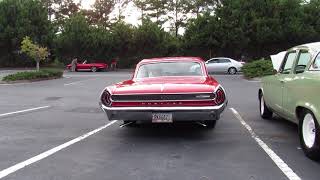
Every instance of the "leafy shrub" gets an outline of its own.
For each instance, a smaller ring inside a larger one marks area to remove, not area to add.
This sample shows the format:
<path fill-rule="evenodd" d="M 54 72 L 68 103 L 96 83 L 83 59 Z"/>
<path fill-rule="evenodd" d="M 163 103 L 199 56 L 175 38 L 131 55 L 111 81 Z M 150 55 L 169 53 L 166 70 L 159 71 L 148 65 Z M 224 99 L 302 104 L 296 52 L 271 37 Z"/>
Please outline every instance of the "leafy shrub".
<path fill-rule="evenodd" d="M 57 58 L 48 66 L 58 68 L 64 68 L 65 67 L 64 63 L 60 62 Z"/>
<path fill-rule="evenodd" d="M 247 63 L 242 67 L 242 71 L 243 71 L 245 77 L 249 78 L 260 77 L 268 75 L 272 75 L 273 73 L 273 68 L 274 70 L 271 60 L 267 60 L 261 59 L 260 60 L 252 61 L 254 62 Z"/>
<path fill-rule="evenodd" d="M 5 77 L 1 80 L 9 82 L 11 81 L 26 80 L 38 80 L 45 79 L 58 78 L 62 77 L 63 73 L 61 70 L 43 69 L 45 70 L 35 71 L 30 71 L 20 72 L 13 74 L 5 76 Z"/>

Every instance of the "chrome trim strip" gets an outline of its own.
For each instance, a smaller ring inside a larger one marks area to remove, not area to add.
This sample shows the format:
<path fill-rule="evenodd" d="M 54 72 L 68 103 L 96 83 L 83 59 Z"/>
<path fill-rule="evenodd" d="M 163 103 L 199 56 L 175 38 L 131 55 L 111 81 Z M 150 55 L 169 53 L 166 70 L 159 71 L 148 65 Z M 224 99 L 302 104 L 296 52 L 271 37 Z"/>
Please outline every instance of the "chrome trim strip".
<path fill-rule="evenodd" d="M 111 98 L 112 102 L 140 102 L 142 103 L 147 102 L 145 103 L 152 102 L 181 102 L 179 101 L 184 102 L 192 102 L 197 101 L 195 102 L 200 101 L 200 102 L 204 101 L 214 101 L 215 99 L 216 98 L 212 99 L 199 99 L 183 100 L 146 100 L 140 101 L 136 100 L 132 101 L 134 100 L 118 101 L 118 100 L 116 101 Z"/>
<path fill-rule="evenodd" d="M 210 91 L 208 92 L 200 92 L 202 91 L 196 92 L 191 92 L 175 93 L 138 93 L 122 94 L 114 94 L 110 91 L 109 87 L 111 86 L 108 86 L 104 88 L 101 94 L 106 90 L 108 90 L 110 94 L 111 95 L 115 95 L 119 96 L 124 95 L 144 95 L 155 94 L 159 95 L 168 94 L 202 94 L 211 93 Z M 215 92 L 221 87 L 225 92 L 225 89 L 219 84 L 213 92 Z"/>
<path fill-rule="evenodd" d="M 116 100 L 112 99 L 112 94 L 110 98 L 112 101 L 113 102 L 175 102 L 180 101 L 184 102 L 193 101 L 214 101 L 216 97 L 215 93 L 213 92 L 214 93 L 210 92 L 215 95 L 213 99 L 208 98 L 206 99 L 195 99 L 197 98 L 191 99 L 180 99 L 172 100 L 168 99 L 162 100 L 161 99 L 157 100 Z M 175 94 L 163 93 L 165 94 L 131 94 L 121 95 L 117 95 L 115 96 L 120 96 L 141 95 L 141 96 L 146 95 L 160 95 L 158 96 L 165 95 L 186 95 L 188 94 L 183 94 L 179 93 Z M 210 93 L 206 92 L 208 93 L 195 93 L 197 94 L 189 93 L 192 95 L 208 94 L 208 97 Z"/>
<path fill-rule="evenodd" d="M 225 106 L 227 101 L 224 102 L 224 103 L 218 106 L 202 106 L 198 107 L 190 106 L 191 107 L 187 106 L 181 107 L 182 106 L 176 107 L 108 107 L 100 103 L 102 109 L 103 108 L 105 110 L 111 110 L 115 111 L 120 110 L 148 110 L 161 111 L 165 111 L 186 110 L 216 110 L 220 109 L 224 106 Z"/>
<path fill-rule="evenodd" d="M 155 94 L 159 95 L 172 94 L 184 94 L 182 95 L 187 94 L 200 94 L 211 93 L 210 91 L 208 92 L 192 92 L 178 93 L 137 93 L 123 94 L 113 94 L 116 95 L 120 96 L 123 95 L 146 95 Z"/>
<path fill-rule="evenodd" d="M 110 97 L 111 102 L 157 102 L 166 101 L 170 102 L 179 101 L 210 101 L 210 100 L 214 101 L 216 99 L 216 95 L 214 99 L 210 99 L 196 100 L 198 99 L 192 100 L 159 100 L 151 101 L 153 100 L 147 101 L 115 101 L 112 99 L 112 95 L 113 95 L 109 87 L 107 87 L 103 89 L 103 90 L 100 94 L 100 99 L 105 90 L 109 90 L 108 91 L 110 94 L 111 99 Z M 187 93 L 169 93 L 157 94 L 155 95 L 160 95 L 171 94 L 169 95 L 175 94 L 179 95 L 180 94 L 184 94 L 182 95 L 189 94 L 208 94 L 212 92 L 189 92 Z M 129 94 L 121 94 L 124 95 L 152 95 L 155 93 L 142 93 L 144 94 L 138 93 L 133 93 Z M 225 94 L 226 99 L 227 98 L 227 94 L 224 88 L 219 84 L 213 92 L 215 94 L 218 89 L 221 87 Z M 122 95 L 118 95 L 116 96 L 120 96 Z"/>

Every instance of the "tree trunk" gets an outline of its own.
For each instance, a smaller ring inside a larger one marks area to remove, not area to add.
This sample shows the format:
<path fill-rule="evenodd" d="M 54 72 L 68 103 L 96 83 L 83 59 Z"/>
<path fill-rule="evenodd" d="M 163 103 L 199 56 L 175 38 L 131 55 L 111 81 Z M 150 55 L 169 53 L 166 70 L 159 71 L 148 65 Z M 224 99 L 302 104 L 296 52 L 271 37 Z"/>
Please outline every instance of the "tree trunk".
<path fill-rule="evenodd" d="M 175 36 L 178 37 L 178 33 L 179 27 L 176 22 L 175 25 Z"/>
<path fill-rule="evenodd" d="M 38 72 L 40 69 L 39 61 L 36 61 L 36 68 Z"/>
<path fill-rule="evenodd" d="M 181 23 L 179 22 L 178 21 L 178 1 L 175 1 L 174 6 L 174 26 L 175 36 L 178 37 L 178 31 L 179 27 L 178 23 Z"/>
<path fill-rule="evenodd" d="M 118 21 L 119 23 L 122 19 L 122 15 L 121 8 L 122 8 L 119 4 L 118 10 L 118 14 L 119 12 L 118 17 Z"/>

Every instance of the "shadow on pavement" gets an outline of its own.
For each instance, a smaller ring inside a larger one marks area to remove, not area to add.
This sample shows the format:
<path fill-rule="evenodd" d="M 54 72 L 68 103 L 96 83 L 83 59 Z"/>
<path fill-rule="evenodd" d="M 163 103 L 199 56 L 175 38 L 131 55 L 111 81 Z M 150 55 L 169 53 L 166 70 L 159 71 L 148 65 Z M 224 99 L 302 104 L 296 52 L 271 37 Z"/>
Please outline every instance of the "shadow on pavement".
<path fill-rule="evenodd" d="M 126 126 L 122 128 L 127 132 L 125 132 L 125 136 L 126 136 L 138 138 L 144 137 L 142 138 L 163 139 L 176 138 L 197 139 L 197 140 L 202 139 L 206 139 L 210 137 L 214 131 L 214 129 L 208 129 L 199 125 L 200 124 L 192 123 L 184 123 L 162 124 L 158 124 L 144 123 L 142 124 L 136 124 L 132 126 Z"/>

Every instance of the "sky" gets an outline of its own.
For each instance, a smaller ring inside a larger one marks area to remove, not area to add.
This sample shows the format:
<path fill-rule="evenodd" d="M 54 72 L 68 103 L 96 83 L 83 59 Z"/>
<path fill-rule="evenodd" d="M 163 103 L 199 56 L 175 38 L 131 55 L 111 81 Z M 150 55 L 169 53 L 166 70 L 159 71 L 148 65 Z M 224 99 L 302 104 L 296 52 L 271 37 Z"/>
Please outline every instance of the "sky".
<path fill-rule="evenodd" d="M 133 2 L 130 2 L 122 13 L 125 17 L 124 21 L 129 24 L 131 24 L 135 26 L 141 25 L 141 11 L 135 6 Z M 81 1 L 81 4 L 82 8 L 86 9 L 90 9 L 94 3 L 96 1 L 94 0 L 73 0 L 77 2 Z M 170 23 L 171 22 L 167 22 L 165 23 L 164 23 L 162 27 L 163 27 L 165 31 L 169 31 L 171 26 Z M 111 12 L 111 19 L 117 16 L 117 11 L 118 13 L 117 6 L 112 14 Z M 185 30 L 184 28 L 180 28 L 178 33 L 181 34 L 182 34 L 186 31 Z"/>
<path fill-rule="evenodd" d="M 129 23 L 133 25 L 137 25 L 141 23 L 139 20 L 140 16 L 141 16 L 139 11 L 134 5 L 132 2 L 130 2 L 127 7 L 124 11 L 123 14 L 125 17 L 125 22 Z M 82 8 L 89 9 L 90 9 L 93 4 L 94 4 L 95 0 L 82 0 L 81 2 Z M 117 15 L 116 13 L 112 13 L 111 16 L 113 16 L 113 17 Z M 117 12 L 117 11 L 118 10 L 114 11 Z"/>
<path fill-rule="evenodd" d="M 94 0 L 82 0 L 82 7 L 87 9 L 91 7 L 91 4 L 92 6 L 95 1 L 96 0 Z"/>

